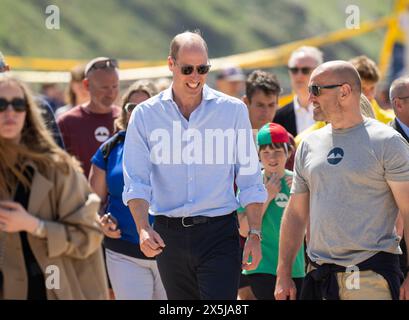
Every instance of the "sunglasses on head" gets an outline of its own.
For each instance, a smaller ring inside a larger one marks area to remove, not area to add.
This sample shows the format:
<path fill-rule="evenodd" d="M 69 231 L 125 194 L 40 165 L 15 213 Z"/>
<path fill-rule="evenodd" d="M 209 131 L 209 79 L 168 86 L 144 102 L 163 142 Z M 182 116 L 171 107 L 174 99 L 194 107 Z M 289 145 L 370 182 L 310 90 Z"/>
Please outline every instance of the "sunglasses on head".
<path fill-rule="evenodd" d="M 308 87 L 310 95 L 311 94 L 317 97 L 321 95 L 321 89 L 332 89 L 338 87 L 340 87 L 344 84 L 336 84 L 332 85 L 328 85 L 324 86 L 312 85 Z"/>
<path fill-rule="evenodd" d="M 96 62 L 91 66 L 87 72 L 88 73 L 92 70 L 102 69 L 111 68 L 118 68 L 118 61 L 115 59 L 109 59 L 105 60 Z"/>
<path fill-rule="evenodd" d="M 15 112 L 23 112 L 27 110 L 27 103 L 25 99 L 19 98 L 14 98 L 10 101 L 6 99 L 2 98 L 0 98 L 0 112 L 5 112 L 3 111 L 7 110 L 8 106 L 11 105 Z"/>
<path fill-rule="evenodd" d="M 312 69 L 313 68 L 307 67 L 300 67 L 302 68 L 294 67 L 290 67 L 288 68 L 292 74 L 296 74 L 300 72 L 305 75 L 307 75 L 311 73 Z"/>
<path fill-rule="evenodd" d="M 180 67 L 181 73 L 184 75 L 188 75 L 192 74 L 195 68 L 198 74 L 203 75 L 208 73 L 211 67 L 211 65 L 209 64 L 204 64 L 196 66 L 190 65 L 179 65 Z M 176 62 L 175 60 L 175 64 L 178 65 Z"/>
<path fill-rule="evenodd" d="M 138 104 L 134 103 L 127 103 L 124 107 L 124 108 L 127 113 L 131 113 L 133 110 Z"/>

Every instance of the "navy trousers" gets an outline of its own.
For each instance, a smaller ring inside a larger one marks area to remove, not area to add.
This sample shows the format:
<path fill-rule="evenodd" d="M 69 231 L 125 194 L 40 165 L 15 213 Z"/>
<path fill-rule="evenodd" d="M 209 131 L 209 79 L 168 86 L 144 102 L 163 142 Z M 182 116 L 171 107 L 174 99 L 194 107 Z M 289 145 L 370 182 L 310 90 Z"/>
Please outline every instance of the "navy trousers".
<path fill-rule="evenodd" d="M 154 228 L 164 240 L 166 246 L 161 254 L 157 256 L 157 262 L 162 281 L 169 300 L 197 300 L 201 299 L 208 300 L 236 300 L 239 283 L 239 275 L 241 267 L 241 253 L 240 248 L 237 216 L 235 213 L 220 217 L 210 219 L 206 222 L 187 227 L 183 226 L 180 219 L 172 218 L 155 219 Z"/>

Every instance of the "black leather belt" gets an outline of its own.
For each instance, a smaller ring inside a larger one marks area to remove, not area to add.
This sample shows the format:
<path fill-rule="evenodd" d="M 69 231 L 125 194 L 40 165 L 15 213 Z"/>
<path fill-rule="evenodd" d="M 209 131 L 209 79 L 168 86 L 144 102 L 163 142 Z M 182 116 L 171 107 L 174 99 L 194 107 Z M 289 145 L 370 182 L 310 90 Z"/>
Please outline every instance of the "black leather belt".
<path fill-rule="evenodd" d="M 169 217 L 162 215 L 155 216 L 154 222 L 162 225 L 166 225 L 168 227 L 176 227 L 183 228 L 192 227 L 198 225 L 212 223 L 226 219 L 230 218 L 234 213 L 213 217 L 202 216 L 182 217 Z"/>

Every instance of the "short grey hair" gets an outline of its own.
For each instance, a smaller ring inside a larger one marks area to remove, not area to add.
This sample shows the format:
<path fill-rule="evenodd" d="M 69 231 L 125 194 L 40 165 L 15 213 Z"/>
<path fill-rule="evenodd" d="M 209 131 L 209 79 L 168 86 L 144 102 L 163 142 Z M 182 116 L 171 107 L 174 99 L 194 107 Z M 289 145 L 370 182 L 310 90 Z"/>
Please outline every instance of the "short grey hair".
<path fill-rule="evenodd" d="M 296 49 L 296 50 L 292 52 L 290 57 L 288 61 L 288 65 L 295 59 L 299 56 L 305 56 L 313 58 L 316 62 L 317 66 L 323 63 L 324 59 L 323 52 L 319 49 L 315 47 L 311 46 L 303 46 Z"/>
<path fill-rule="evenodd" d="M 407 76 L 396 79 L 392 83 L 389 92 L 389 98 L 392 103 L 393 103 L 393 99 L 405 93 L 402 92 L 408 91 L 407 95 L 405 96 L 409 96 L 409 90 L 408 90 L 409 84 L 409 77 Z"/>

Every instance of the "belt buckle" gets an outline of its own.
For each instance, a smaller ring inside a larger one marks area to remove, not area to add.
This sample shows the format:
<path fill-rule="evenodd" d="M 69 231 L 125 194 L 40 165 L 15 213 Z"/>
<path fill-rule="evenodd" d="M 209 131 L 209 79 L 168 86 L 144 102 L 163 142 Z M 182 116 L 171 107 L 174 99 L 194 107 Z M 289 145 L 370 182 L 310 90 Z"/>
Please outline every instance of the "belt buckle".
<path fill-rule="evenodd" d="M 185 227 L 190 227 L 194 225 L 193 223 L 191 224 L 185 224 L 185 218 L 189 218 L 187 217 L 182 217 L 182 226 Z"/>

